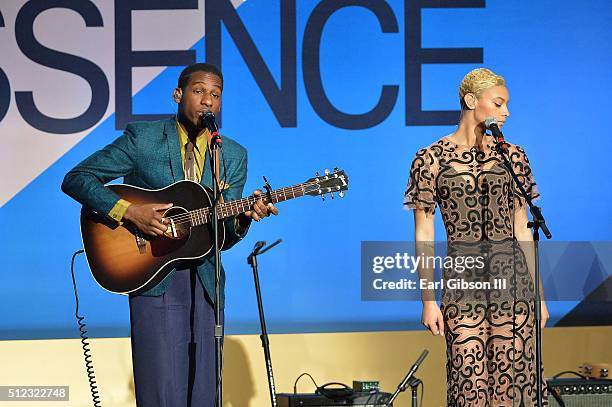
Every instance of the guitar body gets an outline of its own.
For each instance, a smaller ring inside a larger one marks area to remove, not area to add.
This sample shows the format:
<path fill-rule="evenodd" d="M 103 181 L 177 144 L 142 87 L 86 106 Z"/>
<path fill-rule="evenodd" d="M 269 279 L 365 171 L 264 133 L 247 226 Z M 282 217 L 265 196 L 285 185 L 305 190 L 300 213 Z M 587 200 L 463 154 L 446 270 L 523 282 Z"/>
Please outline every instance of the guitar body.
<path fill-rule="evenodd" d="M 134 204 L 163 203 L 173 203 L 173 207 L 163 213 L 164 217 L 186 220 L 182 222 L 177 222 L 168 234 L 156 237 L 151 237 L 144 235 L 128 222 L 118 225 L 107 217 L 85 208 L 81 212 L 81 233 L 87 259 L 94 278 L 105 290 L 122 294 L 137 293 L 148 290 L 160 282 L 182 260 L 189 260 L 201 258 L 211 252 L 213 244 L 212 227 L 211 222 L 191 227 L 188 212 L 203 208 L 209 208 L 212 204 L 212 191 L 206 187 L 191 181 L 179 181 L 165 188 L 157 190 L 149 190 L 122 184 L 106 186 L 124 199 Z M 222 247 L 225 237 L 225 231 L 223 221 L 219 219 L 219 242 Z"/>

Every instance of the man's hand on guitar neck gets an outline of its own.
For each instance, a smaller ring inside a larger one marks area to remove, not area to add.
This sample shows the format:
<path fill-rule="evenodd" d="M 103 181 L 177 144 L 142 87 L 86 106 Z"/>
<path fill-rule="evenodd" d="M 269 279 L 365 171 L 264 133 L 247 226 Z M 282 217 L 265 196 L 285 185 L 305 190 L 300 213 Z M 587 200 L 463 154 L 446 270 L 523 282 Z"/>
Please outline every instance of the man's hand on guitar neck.
<path fill-rule="evenodd" d="M 256 221 L 259 221 L 264 218 L 269 216 L 271 214 L 278 215 L 278 209 L 271 203 L 265 204 L 261 198 L 252 205 L 251 210 L 245 212 L 244 215 L 248 218 L 250 218 Z M 257 197 L 261 196 L 263 191 L 259 190 L 255 190 L 252 196 Z"/>
<path fill-rule="evenodd" d="M 167 229 L 167 220 L 163 219 L 162 212 L 171 208 L 173 204 L 169 203 L 170 204 L 155 203 L 157 204 L 130 204 L 127 209 L 123 217 L 123 219 L 128 221 L 135 225 L 140 231 L 151 236 L 158 236 L 164 234 Z"/>

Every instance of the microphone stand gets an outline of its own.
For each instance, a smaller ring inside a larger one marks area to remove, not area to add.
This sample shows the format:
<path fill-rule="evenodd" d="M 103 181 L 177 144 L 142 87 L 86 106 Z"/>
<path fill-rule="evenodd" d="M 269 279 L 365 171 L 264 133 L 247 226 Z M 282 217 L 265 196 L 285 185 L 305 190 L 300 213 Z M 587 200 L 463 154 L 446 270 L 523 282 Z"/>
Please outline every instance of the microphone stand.
<path fill-rule="evenodd" d="M 214 258 L 215 270 L 215 298 L 214 303 L 215 325 L 214 329 L 216 362 L 216 399 L 215 406 L 222 407 L 222 379 L 223 345 L 224 329 L 221 317 L 221 289 L 220 285 L 221 277 L 221 266 L 219 236 L 219 218 L 217 210 L 221 195 L 218 183 L 218 174 L 216 173 L 217 163 L 217 154 L 219 134 L 211 138 L 209 154 L 212 177 L 212 193 L 213 197 L 212 214 L 212 225 Z"/>
<path fill-rule="evenodd" d="M 418 385 L 422 383 L 420 379 L 419 379 L 415 376 L 413 376 L 413 377 L 409 384 L 411 388 L 411 407 L 418 407 L 417 394 Z"/>
<path fill-rule="evenodd" d="M 263 348 L 269 387 L 270 398 L 272 407 L 278 407 L 277 402 L 270 351 L 269 342 L 265 320 L 258 273 L 257 256 L 264 253 L 283 241 L 279 239 L 265 248 L 266 243 L 262 241 L 256 242 L 254 249 L 248 257 L 247 259 L 247 263 L 252 266 L 257 299 L 259 316 L 261 328 L 261 333 L 260 337 Z"/>
<path fill-rule="evenodd" d="M 214 328 L 215 346 L 216 378 L 216 388 L 215 407 L 222 407 L 222 381 L 223 359 L 223 344 L 224 330 L 221 313 L 221 261 L 220 254 L 221 248 L 219 242 L 219 221 L 218 206 L 222 196 L 219 187 L 220 174 L 217 174 L 217 154 L 218 148 L 221 144 L 221 138 L 218 132 L 215 115 L 210 111 L 203 114 L 200 118 L 199 127 L 208 129 L 211 136 L 207 150 L 209 154 L 212 179 L 212 192 L 213 200 L 211 208 L 212 209 L 211 228 L 213 235 L 214 264 L 215 268 L 215 295 L 214 304 L 215 324 Z"/>
<path fill-rule="evenodd" d="M 546 224 L 540 208 L 534 205 L 530 197 L 527 193 L 513 168 L 507 156 L 506 142 L 501 138 L 496 138 L 496 150 L 501 157 L 504 164 L 529 207 L 533 219 L 526 226 L 532 229 L 534 245 L 534 252 L 535 268 L 534 272 L 535 286 L 535 293 L 533 301 L 535 317 L 534 330 L 535 330 L 536 362 L 536 389 L 537 407 L 542 407 L 543 399 L 542 357 L 541 330 L 541 306 L 540 283 L 539 252 L 539 233 L 540 228 L 548 240 L 552 236 Z"/>
<path fill-rule="evenodd" d="M 416 401 L 416 386 L 418 386 L 420 380 L 413 377 L 422 362 L 428 354 L 428 350 L 424 350 L 417 360 L 413 365 L 405 377 L 399 385 L 391 397 L 387 402 L 385 406 L 388 407 L 392 405 L 392 404 L 399 394 L 401 392 L 405 391 L 407 385 L 412 385 L 412 380 L 416 379 L 412 388 L 412 394 L 413 406 Z"/>

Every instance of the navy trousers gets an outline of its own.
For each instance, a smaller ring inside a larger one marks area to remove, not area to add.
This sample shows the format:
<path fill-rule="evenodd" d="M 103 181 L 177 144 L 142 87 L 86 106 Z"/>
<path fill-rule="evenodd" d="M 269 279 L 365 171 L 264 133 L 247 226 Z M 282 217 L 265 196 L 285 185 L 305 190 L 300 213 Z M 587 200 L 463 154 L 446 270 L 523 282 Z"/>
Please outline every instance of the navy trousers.
<path fill-rule="evenodd" d="M 130 308 L 132 356 L 137 407 L 213 407 L 215 399 L 215 373 L 214 310 L 195 271 L 184 270 L 175 273 L 165 293 L 159 296 L 131 296 L 129 300 Z"/>

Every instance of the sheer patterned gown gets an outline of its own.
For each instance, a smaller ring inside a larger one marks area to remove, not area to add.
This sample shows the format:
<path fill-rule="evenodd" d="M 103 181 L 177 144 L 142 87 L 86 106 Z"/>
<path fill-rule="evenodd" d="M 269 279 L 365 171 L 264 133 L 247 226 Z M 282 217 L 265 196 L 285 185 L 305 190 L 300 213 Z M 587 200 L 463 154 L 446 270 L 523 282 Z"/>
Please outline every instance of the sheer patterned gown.
<path fill-rule="evenodd" d="M 495 149 L 495 144 L 487 135 L 479 147 L 460 146 L 446 137 L 417 152 L 412 164 L 403 204 L 409 208 L 420 208 L 432 214 L 439 205 L 447 235 L 447 256 L 485 254 L 485 268 L 463 271 L 462 276 L 469 279 L 481 281 L 504 278 L 509 282 L 507 290 L 443 290 L 441 308 L 444 317 L 447 352 L 447 406 L 471 406 L 533 406 L 535 402 L 535 344 L 533 332 L 534 315 L 532 302 L 533 283 L 520 245 L 515 244 L 513 218 L 514 208 L 521 208 L 525 203 Z M 509 157 L 513 167 L 531 198 L 535 200 L 539 195 L 526 154 L 520 146 L 510 145 Z M 443 271 L 445 281 L 458 274 L 448 268 Z"/>

